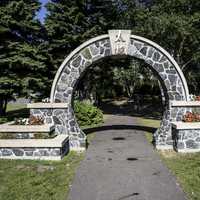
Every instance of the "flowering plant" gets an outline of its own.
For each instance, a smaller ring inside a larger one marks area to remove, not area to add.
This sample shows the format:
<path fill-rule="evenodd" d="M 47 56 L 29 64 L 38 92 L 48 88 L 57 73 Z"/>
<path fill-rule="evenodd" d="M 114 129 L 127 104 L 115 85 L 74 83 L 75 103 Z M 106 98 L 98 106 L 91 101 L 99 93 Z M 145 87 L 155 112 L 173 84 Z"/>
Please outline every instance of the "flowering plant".
<path fill-rule="evenodd" d="M 14 120 L 14 125 L 28 125 L 29 123 L 28 124 L 28 119 L 26 118 L 18 118 Z"/>
<path fill-rule="evenodd" d="M 200 122 L 200 114 L 195 113 L 191 112 L 186 112 L 186 113 L 183 117 L 183 121 L 186 122 Z"/>
<path fill-rule="evenodd" d="M 200 101 L 200 96 L 195 96 L 195 100 L 197 101 Z"/>
<path fill-rule="evenodd" d="M 34 116 L 32 115 L 28 118 L 21 118 L 15 119 L 14 124 L 15 125 L 40 125 L 44 124 L 44 118 L 43 118 L 39 116 Z"/>
<path fill-rule="evenodd" d="M 40 116 L 35 116 L 31 115 L 28 120 L 29 125 L 40 125 L 44 124 L 44 118 Z"/>

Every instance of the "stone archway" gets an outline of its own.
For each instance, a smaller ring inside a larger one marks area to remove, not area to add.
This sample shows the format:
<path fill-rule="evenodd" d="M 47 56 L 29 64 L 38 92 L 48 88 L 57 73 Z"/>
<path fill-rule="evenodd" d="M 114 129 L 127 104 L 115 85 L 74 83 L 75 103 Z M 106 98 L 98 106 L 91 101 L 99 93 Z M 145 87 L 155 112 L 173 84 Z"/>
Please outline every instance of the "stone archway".
<path fill-rule="evenodd" d="M 179 101 L 188 100 L 189 96 L 188 87 L 184 76 L 180 68 L 170 54 L 157 44 L 145 38 L 134 35 L 131 35 L 131 31 L 127 30 L 111 30 L 108 34 L 93 38 L 81 45 L 70 54 L 64 61 L 58 70 L 53 83 L 51 91 L 51 102 L 60 102 L 68 104 L 68 108 L 58 111 L 53 112 L 54 122 L 55 123 L 57 132 L 61 134 L 65 133 L 69 134 L 70 140 L 70 145 L 71 149 L 81 148 L 85 146 L 85 134 L 80 129 L 75 118 L 72 106 L 72 99 L 74 90 L 77 82 L 83 73 L 92 63 L 96 62 L 100 59 L 111 56 L 129 56 L 141 59 L 148 64 L 153 72 L 158 78 L 161 84 L 167 102 L 162 121 L 160 127 L 154 135 L 157 148 L 172 148 L 171 129 L 171 124 L 170 101 L 174 100 Z"/>

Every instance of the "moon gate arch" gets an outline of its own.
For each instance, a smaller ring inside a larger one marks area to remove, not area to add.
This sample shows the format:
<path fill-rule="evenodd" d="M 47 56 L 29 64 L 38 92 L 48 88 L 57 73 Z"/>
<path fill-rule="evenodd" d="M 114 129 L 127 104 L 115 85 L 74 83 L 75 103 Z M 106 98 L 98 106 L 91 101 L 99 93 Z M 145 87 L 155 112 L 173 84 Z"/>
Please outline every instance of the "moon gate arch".
<path fill-rule="evenodd" d="M 68 108 L 62 110 L 53 112 L 53 117 L 58 120 L 54 120 L 56 127 L 56 131 L 60 134 L 69 134 L 70 142 L 70 149 L 80 149 L 85 147 L 85 135 L 79 127 L 76 121 L 72 105 L 73 92 L 76 84 L 86 69 L 92 64 L 103 58 L 113 56 L 128 56 L 140 59 L 147 63 L 150 68 L 159 80 L 163 89 L 166 101 L 167 102 L 165 107 L 163 116 L 160 127 L 154 135 L 156 147 L 172 148 L 171 127 L 170 101 L 176 100 L 177 101 L 189 101 L 189 93 L 187 83 L 183 74 L 179 66 L 170 54 L 157 44 L 145 38 L 131 34 L 131 30 L 110 30 L 108 34 L 102 35 L 91 39 L 81 45 L 69 54 L 60 66 L 54 79 L 51 91 L 50 101 L 53 103 L 64 103 L 68 104 Z"/>

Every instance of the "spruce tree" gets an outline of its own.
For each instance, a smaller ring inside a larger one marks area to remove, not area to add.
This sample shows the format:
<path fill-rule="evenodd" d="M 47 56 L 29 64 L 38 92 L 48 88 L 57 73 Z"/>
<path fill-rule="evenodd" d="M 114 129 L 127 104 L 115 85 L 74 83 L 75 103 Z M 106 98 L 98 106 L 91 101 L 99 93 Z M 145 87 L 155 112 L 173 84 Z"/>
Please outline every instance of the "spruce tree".
<path fill-rule="evenodd" d="M 48 13 L 45 21 L 45 25 L 48 35 L 49 47 L 48 49 L 54 69 L 54 74 L 64 59 L 68 54 L 82 43 L 93 37 L 98 35 L 107 33 L 107 30 L 112 27 L 113 14 L 114 10 L 111 5 L 113 4 L 111 0 L 106 1 L 94 0 L 76 0 L 72 1 L 58 0 L 53 0 L 46 5 Z"/>
<path fill-rule="evenodd" d="M 44 42 L 41 38 L 42 29 L 40 22 L 36 18 L 37 11 L 40 9 L 40 4 L 38 0 L 11 0 L 9 1 L 1 1 L 0 4 L 0 115 L 5 115 L 7 102 L 11 99 L 16 95 L 24 94 L 29 95 L 37 91 L 41 92 L 42 90 L 45 79 L 43 76 L 46 72 L 45 64 L 46 58 L 44 55 L 41 55 L 41 48 L 40 44 Z"/>

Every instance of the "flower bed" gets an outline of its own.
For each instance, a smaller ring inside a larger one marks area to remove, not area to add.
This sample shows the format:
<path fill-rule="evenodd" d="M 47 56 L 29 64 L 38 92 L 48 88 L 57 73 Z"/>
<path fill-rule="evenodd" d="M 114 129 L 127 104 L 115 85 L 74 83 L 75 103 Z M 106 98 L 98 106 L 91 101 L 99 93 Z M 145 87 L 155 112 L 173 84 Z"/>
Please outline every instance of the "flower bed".
<path fill-rule="evenodd" d="M 54 131 L 55 129 L 54 125 L 44 124 L 44 119 L 40 117 L 31 116 L 28 118 L 23 118 L 15 119 L 15 121 L 9 123 L 1 124 L 0 127 L 0 139 L 45 139 L 52 138 L 56 136 Z"/>
<path fill-rule="evenodd" d="M 200 114 L 192 112 L 187 112 L 183 117 L 183 122 L 200 122 Z"/>
<path fill-rule="evenodd" d="M 191 101 L 200 101 L 200 96 L 198 95 L 199 96 L 193 95 L 190 96 Z"/>
<path fill-rule="evenodd" d="M 32 115 L 28 118 L 21 118 L 15 119 L 13 125 L 43 125 L 44 123 L 44 118 L 43 118 L 39 116 L 34 116 Z"/>
<path fill-rule="evenodd" d="M 200 101 L 200 96 L 196 96 L 195 99 L 195 101 Z"/>

